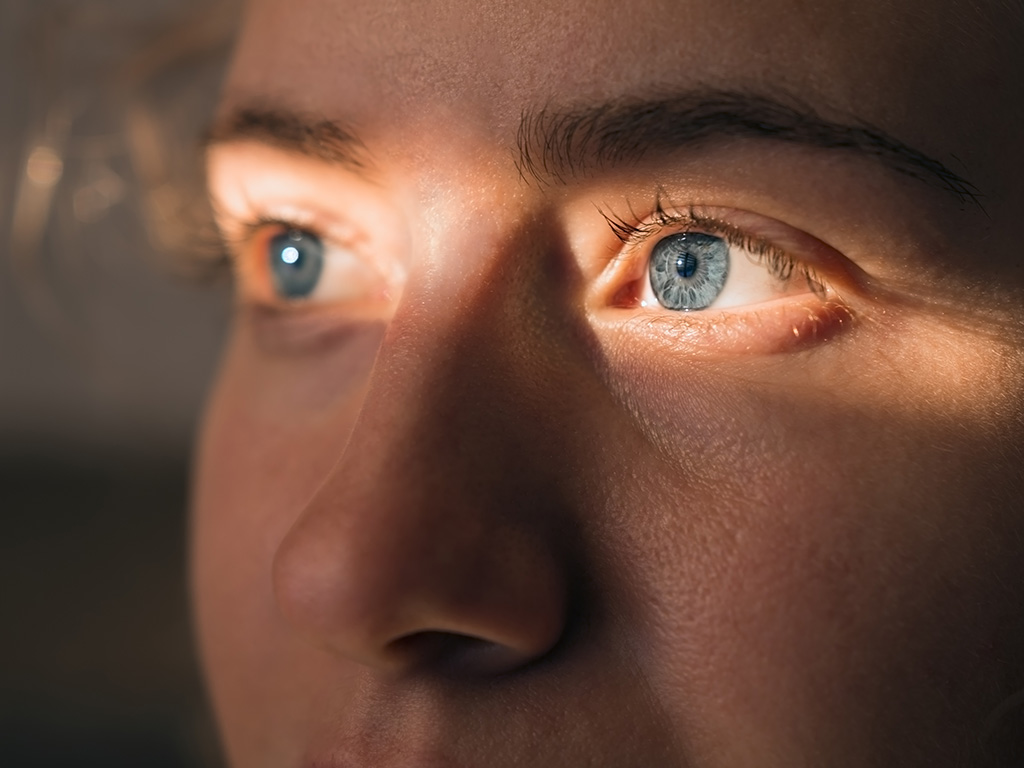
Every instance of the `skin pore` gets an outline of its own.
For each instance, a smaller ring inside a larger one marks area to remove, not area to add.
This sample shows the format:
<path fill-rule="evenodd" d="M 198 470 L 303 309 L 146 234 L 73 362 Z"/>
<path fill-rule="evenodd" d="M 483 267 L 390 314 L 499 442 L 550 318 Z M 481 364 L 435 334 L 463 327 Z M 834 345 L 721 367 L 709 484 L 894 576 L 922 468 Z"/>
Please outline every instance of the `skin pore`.
<path fill-rule="evenodd" d="M 1024 15 L 1013 3 L 918 0 L 671 0 L 551 2 L 251 0 L 209 151 L 210 191 L 238 276 L 237 318 L 201 434 L 194 494 L 192 575 L 200 647 L 228 758 L 234 767 L 560 766 L 730 768 L 1003 766 L 1024 758 L 1024 705 L 1012 705 L 1024 685 L 1024 260 L 1018 223 L 1024 208 Z M 671 280 L 712 263 L 728 245 L 727 279 L 708 303 L 667 310 L 650 277 L 652 263 L 665 265 Z M 682 234 L 705 247 L 688 267 L 674 255 Z M 291 268 L 323 250 L 317 280 Z"/>

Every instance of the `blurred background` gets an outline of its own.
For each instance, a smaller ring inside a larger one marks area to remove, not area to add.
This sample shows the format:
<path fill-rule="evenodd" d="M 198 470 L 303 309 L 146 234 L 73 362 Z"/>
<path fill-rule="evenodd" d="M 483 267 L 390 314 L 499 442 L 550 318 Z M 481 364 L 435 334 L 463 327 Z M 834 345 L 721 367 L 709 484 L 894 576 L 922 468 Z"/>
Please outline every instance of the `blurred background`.
<path fill-rule="evenodd" d="M 186 504 L 190 447 L 197 418 L 225 330 L 231 294 L 216 255 L 200 184 L 198 140 L 211 114 L 238 19 L 234 0 L 0 0 L 0 523 L 0 766 L 195 766 L 211 768 L 220 764 L 192 647 L 185 579 Z"/>

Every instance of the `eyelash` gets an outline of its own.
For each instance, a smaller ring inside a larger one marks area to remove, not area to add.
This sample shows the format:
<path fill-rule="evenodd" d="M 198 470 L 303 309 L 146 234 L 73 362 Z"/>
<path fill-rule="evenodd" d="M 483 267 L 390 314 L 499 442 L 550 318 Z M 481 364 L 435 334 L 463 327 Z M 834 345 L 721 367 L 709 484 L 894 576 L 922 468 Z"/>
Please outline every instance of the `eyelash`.
<path fill-rule="evenodd" d="M 630 213 L 629 220 L 602 208 L 598 209 L 615 236 L 625 246 L 623 254 L 618 258 L 631 258 L 641 251 L 643 245 L 654 237 L 667 231 L 686 231 L 695 230 L 721 237 L 731 246 L 743 249 L 753 263 L 764 268 L 776 279 L 786 283 L 794 278 L 794 273 L 805 280 L 810 291 L 821 299 L 827 298 L 827 284 L 811 266 L 796 259 L 767 240 L 756 237 L 716 218 L 701 214 L 695 206 L 691 205 L 682 210 L 671 204 L 667 208 L 663 203 L 664 193 L 659 189 L 652 207 L 652 213 L 645 217 L 638 216 L 631 205 L 627 205 Z"/>
<path fill-rule="evenodd" d="M 229 237 L 225 236 L 225 244 L 230 253 L 239 254 L 259 235 L 266 229 L 273 229 L 286 231 L 299 230 L 313 234 L 322 239 L 324 235 L 318 227 L 309 220 L 302 220 L 298 217 L 289 219 L 284 217 L 262 215 L 239 223 L 239 232 Z"/>

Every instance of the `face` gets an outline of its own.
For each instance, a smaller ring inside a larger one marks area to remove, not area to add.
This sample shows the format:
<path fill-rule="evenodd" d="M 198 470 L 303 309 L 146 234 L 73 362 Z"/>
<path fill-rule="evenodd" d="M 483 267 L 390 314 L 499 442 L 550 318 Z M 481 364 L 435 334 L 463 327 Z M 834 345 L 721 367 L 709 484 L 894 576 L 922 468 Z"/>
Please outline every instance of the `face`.
<path fill-rule="evenodd" d="M 500 3 L 456 0 L 253 0 L 209 150 L 211 194 L 238 273 L 238 313 L 200 442 L 194 503 L 192 568 L 200 649 L 232 766 L 655 766 L 726 768 L 1007 765 L 1024 722 L 1015 694 L 1024 687 L 1024 303 L 1024 263 L 1017 224 L 1024 210 L 1023 16 L 1012 2 L 673 0 Z"/>

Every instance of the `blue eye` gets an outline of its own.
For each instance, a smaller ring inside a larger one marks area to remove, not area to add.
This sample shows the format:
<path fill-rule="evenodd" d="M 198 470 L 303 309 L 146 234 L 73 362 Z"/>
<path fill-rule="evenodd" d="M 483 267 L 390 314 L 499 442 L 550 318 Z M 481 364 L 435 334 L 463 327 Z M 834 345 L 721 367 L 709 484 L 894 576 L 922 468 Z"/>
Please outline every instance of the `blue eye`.
<path fill-rule="evenodd" d="M 711 305 L 723 290 L 729 270 L 729 245 L 723 238 L 701 233 L 686 232 L 671 235 L 660 240 L 655 246 L 650 258 L 649 273 L 651 286 L 659 303 L 667 309 L 687 311 L 703 309 Z"/>
<path fill-rule="evenodd" d="M 270 238 L 268 245 L 268 255 L 271 277 L 275 290 L 282 298 L 297 299 L 309 296 L 317 286 L 323 267 L 323 245 L 319 238 L 309 232 L 293 229 Z"/>

